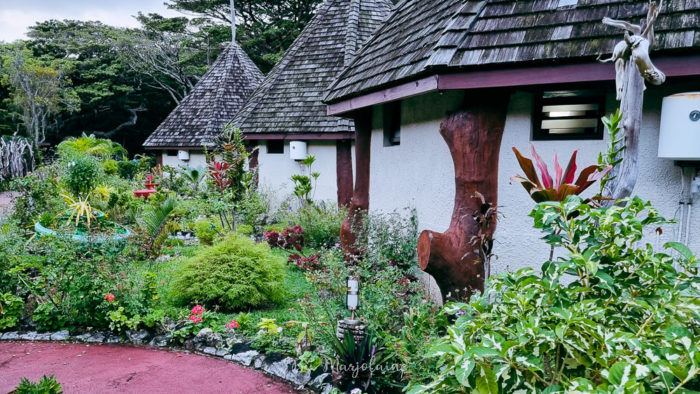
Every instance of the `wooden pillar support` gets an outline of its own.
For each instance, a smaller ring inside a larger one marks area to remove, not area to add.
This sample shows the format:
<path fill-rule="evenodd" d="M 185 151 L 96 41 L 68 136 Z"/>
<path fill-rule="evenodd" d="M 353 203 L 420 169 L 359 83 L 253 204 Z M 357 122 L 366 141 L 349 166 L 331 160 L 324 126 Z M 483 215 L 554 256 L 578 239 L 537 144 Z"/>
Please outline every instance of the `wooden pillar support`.
<path fill-rule="evenodd" d="M 362 225 L 362 217 L 369 209 L 370 165 L 371 142 L 372 126 L 372 109 L 360 112 L 355 119 L 356 138 L 355 141 L 355 169 L 356 177 L 354 191 L 348 209 L 348 213 L 342 225 L 340 234 L 341 244 L 346 255 L 355 254 L 356 242 L 356 230 L 360 229 Z"/>
<path fill-rule="evenodd" d="M 475 247 L 471 245 L 471 238 L 479 233 L 479 228 L 471 215 L 481 207 L 481 200 L 474 197 L 476 192 L 483 194 L 487 202 L 497 206 L 498 175 L 499 153 L 505 124 L 508 95 L 503 93 L 498 97 L 481 97 L 478 103 L 466 104 L 461 111 L 446 116 L 440 126 L 440 132 L 447 144 L 454 162 L 456 191 L 454 209 L 449 229 L 444 234 L 426 230 L 421 233 L 418 244 L 418 252 L 420 268 L 434 277 L 445 301 L 449 293 L 456 295 L 458 290 L 460 295 L 469 295 L 476 290 L 483 291 L 485 278 L 484 266 L 474 251 Z M 490 232 L 496 231 L 493 225 Z"/>
<path fill-rule="evenodd" d="M 249 163 L 248 161 L 249 171 L 253 171 L 253 185 L 256 189 L 259 185 L 259 146 L 257 141 L 251 141 L 250 145 L 247 148 L 249 152 Z"/>
<path fill-rule="evenodd" d="M 352 156 L 352 144 L 351 140 L 337 140 L 336 153 L 337 189 L 338 207 L 348 207 L 351 201 L 353 194 L 353 179 Z"/>

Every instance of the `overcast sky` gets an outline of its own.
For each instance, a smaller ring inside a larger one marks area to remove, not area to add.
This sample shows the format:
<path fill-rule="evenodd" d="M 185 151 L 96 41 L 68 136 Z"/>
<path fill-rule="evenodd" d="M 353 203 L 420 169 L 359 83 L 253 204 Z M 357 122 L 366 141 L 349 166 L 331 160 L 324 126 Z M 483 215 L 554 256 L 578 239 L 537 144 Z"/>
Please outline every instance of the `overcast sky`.
<path fill-rule="evenodd" d="M 165 0 L 0 0 L 0 41 L 13 41 L 17 39 L 24 38 L 28 27 L 38 22 L 51 19 L 97 20 L 109 25 L 128 27 L 136 27 L 138 24 L 133 17 L 140 11 L 146 13 L 153 12 L 168 16 L 175 16 L 180 14 L 167 8 L 164 4 Z"/>

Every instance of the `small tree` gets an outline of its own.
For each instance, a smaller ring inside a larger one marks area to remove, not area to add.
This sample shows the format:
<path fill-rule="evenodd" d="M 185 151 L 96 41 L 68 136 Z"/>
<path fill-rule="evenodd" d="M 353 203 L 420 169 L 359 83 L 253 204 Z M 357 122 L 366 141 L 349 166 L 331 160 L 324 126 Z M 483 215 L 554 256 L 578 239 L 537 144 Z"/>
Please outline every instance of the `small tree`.
<path fill-rule="evenodd" d="M 294 183 L 294 194 L 299 200 L 301 206 L 303 206 L 311 201 L 310 196 L 315 187 L 320 174 L 311 170 L 312 166 L 315 161 L 315 156 L 311 155 L 300 162 L 308 174 L 294 174 L 291 179 Z"/>

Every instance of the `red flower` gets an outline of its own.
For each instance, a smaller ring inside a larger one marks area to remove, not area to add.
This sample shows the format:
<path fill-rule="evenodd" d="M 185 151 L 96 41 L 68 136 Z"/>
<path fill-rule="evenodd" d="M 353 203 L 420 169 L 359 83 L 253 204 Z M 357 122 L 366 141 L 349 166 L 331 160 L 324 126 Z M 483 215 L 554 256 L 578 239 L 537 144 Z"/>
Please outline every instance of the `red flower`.
<path fill-rule="evenodd" d="M 239 325 L 235 319 L 233 320 L 224 327 L 229 328 L 235 329 L 239 328 Z"/>
<path fill-rule="evenodd" d="M 116 297 L 111 293 L 107 293 L 104 298 L 106 300 L 109 302 L 113 302 Z"/>
<path fill-rule="evenodd" d="M 202 315 L 205 310 L 205 308 L 204 307 L 200 305 L 195 305 L 197 306 L 193 307 L 191 311 L 192 315 Z"/>

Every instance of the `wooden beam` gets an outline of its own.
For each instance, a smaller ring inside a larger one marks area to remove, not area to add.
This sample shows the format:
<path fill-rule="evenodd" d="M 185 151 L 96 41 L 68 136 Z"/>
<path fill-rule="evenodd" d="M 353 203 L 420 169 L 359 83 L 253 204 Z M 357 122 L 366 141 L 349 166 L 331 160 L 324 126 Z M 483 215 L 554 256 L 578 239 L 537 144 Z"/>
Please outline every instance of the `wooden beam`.
<path fill-rule="evenodd" d="M 568 83 L 611 81 L 615 81 L 615 70 L 604 64 L 589 62 L 591 63 L 562 64 L 558 65 L 521 67 L 469 71 L 465 72 L 436 74 L 436 75 L 345 100 L 329 104 L 327 111 L 329 115 L 342 116 L 357 110 L 426 93 L 448 90 L 460 90 L 505 87 L 516 87 Z M 653 62 L 670 77 L 700 76 L 700 55 L 668 56 L 656 58 Z"/>
<path fill-rule="evenodd" d="M 336 146 L 336 161 L 337 183 L 337 189 L 338 207 L 348 207 L 351 201 L 353 194 L 353 177 L 352 154 L 352 144 L 351 140 L 338 140 Z"/>

